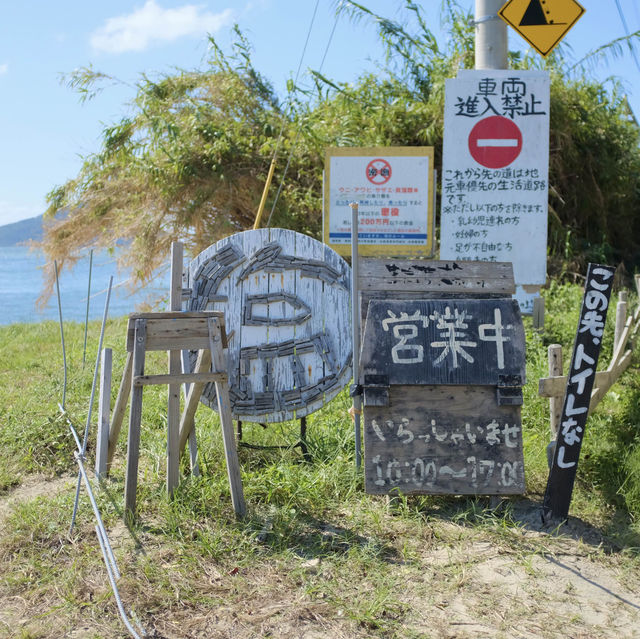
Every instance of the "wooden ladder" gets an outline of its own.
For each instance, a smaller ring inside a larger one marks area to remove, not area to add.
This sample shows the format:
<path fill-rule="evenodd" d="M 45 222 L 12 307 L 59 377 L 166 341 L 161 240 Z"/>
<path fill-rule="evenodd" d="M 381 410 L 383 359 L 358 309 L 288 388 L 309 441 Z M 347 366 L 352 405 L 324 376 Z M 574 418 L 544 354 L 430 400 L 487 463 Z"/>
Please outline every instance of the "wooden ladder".
<path fill-rule="evenodd" d="M 224 352 L 226 341 L 223 313 L 218 311 L 196 312 L 137 313 L 129 316 L 127 335 L 127 360 L 110 428 L 107 455 L 107 471 L 112 462 L 128 399 L 131 393 L 125 489 L 125 519 L 135 517 L 143 390 L 148 385 L 169 385 L 169 405 L 167 425 L 167 490 L 171 496 L 179 481 L 179 457 L 194 426 L 194 416 L 204 387 L 209 383 L 215 383 L 232 502 L 236 515 L 241 518 L 246 512 L 230 406 L 227 368 Z M 146 351 L 163 351 L 178 352 L 185 349 L 199 351 L 194 373 L 173 372 L 170 367 L 170 374 L 146 375 L 144 370 Z M 179 388 L 182 383 L 191 384 L 181 417 L 179 411 Z M 178 407 L 178 411 L 172 410 L 172 405 Z"/>

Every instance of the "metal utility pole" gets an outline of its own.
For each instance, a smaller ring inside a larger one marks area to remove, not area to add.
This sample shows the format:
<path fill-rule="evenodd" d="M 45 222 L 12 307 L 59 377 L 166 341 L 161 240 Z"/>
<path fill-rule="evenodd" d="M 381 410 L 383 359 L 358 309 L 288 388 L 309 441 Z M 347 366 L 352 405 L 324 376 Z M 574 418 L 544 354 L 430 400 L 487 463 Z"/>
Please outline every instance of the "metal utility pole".
<path fill-rule="evenodd" d="M 508 69 L 508 63 L 507 50 L 508 52 L 507 25 L 498 15 L 498 11 L 504 5 L 504 0 L 475 0 L 475 69 L 479 70 L 486 69 Z"/>

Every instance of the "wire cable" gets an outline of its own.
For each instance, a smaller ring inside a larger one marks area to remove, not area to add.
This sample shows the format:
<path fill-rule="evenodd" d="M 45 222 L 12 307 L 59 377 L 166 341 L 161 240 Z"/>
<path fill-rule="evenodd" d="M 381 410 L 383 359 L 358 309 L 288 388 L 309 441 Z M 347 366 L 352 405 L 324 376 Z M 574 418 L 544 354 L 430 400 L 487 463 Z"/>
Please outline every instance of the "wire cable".
<path fill-rule="evenodd" d="M 619 0 L 615 0 L 616 6 L 625 31 L 627 37 L 630 37 L 631 33 L 630 31 Z M 635 49 L 631 40 L 629 40 L 629 44 L 632 56 L 639 71 L 640 71 L 640 63 L 637 56 Z"/>
<path fill-rule="evenodd" d="M 288 104 L 282 115 L 282 122 L 273 155 L 272 155 L 270 172 L 273 171 L 283 137 L 287 117 L 292 106 L 291 96 L 289 95 Z M 296 73 L 293 86 L 297 85 L 298 80 L 307 48 L 313 28 L 320 0 L 316 0 L 316 2 L 309 27 Z M 257 215 L 255 225 L 259 224 L 259 220 L 262 215 L 262 202 Z M 270 183 L 270 176 L 265 187 L 265 192 L 263 195 L 263 200 L 266 196 L 266 192 Z"/>
<path fill-rule="evenodd" d="M 284 183 L 291 161 L 294 152 L 299 138 L 302 126 L 303 125 L 299 124 L 285 167 L 282 178 L 267 221 L 266 228 L 270 227 L 272 218 L 280 195 L 283 188 Z M 321 72 L 333 39 L 338 22 L 338 17 L 337 15 L 323 55 L 319 69 L 319 72 Z"/>

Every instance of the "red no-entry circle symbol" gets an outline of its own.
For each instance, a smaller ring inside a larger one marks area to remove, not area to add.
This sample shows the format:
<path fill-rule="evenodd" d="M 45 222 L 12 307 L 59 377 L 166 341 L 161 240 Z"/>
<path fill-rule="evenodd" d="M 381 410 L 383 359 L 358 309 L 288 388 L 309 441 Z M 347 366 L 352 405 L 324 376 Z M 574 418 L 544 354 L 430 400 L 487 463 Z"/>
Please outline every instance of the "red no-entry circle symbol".
<path fill-rule="evenodd" d="M 384 159 L 379 158 L 371 161 L 366 168 L 366 175 L 368 180 L 375 185 L 381 185 L 386 183 L 390 179 L 392 174 L 391 165 Z"/>
<path fill-rule="evenodd" d="M 501 116 L 492 116 L 478 122 L 470 132 L 468 141 L 469 151 L 476 162 L 488 168 L 496 169 L 505 167 L 512 163 L 519 155 L 522 149 L 522 133 L 517 125 L 513 121 Z"/>

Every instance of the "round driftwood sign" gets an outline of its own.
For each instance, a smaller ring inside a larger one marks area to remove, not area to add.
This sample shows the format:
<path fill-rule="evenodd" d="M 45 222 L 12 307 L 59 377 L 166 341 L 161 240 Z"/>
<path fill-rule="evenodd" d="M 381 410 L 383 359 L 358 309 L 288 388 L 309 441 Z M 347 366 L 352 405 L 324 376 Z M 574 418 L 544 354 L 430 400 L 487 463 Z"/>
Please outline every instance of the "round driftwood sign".
<path fill-rule="evenodd" d="M 278 422 L 307 415 L 317 410 L 336 395 L 351 379 L 351 338 L 349 321 L 350 267 L 335 251 L 307 236 L 285 229 L 259 229 L 230 236 L 204 250 L 189 264 L 189 284 L 192 290 L 188 310 L 220 310 L 224 312 L 229 346 L 228 352 L 230 395 L 234 418 L 246 421 Z M 215 388 L 210 384 L 203 394 L 203 403 L 216 409 Z"/>

